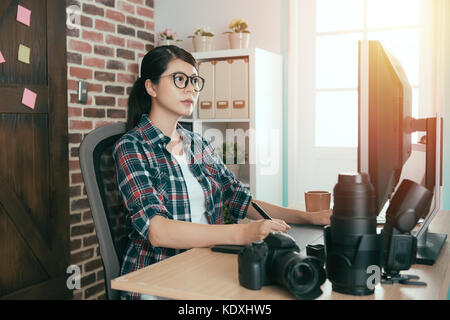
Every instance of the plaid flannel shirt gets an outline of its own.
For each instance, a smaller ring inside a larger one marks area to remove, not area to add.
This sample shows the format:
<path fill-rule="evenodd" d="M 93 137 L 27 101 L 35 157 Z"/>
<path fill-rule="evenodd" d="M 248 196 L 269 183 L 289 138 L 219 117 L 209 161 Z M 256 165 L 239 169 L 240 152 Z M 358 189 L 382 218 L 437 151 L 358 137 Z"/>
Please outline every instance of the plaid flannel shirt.
<path fill-rule="evenodd" d="M 191 222 L 191 216 L 188 193 L 181 169 L 176 160 L 166 148 L 171 139 L 164 135 L 161 130 L 154 125 L 147 115 L 143 115 L 136 127 L 124 134 L 116 144 L 113 153 L 116 169 L 117 186 L 127 209 L 126 224 L 130 231 L 128 237 L 128 246 L 122 263 L 121 274 L 126 274 L 180 253 L 186 250 L 151 246 L 148 233 L 151 218 L 158 214 L 169 219 Z M 231 218 L 235 221 L 245 218 L 252 196 L 250 192 L 227 168 L 209 143 L 198 134 L 190 132 L 177 123 L 177 131 L 181 137 L 189 168 L 202 187 L 205 197 L 206 216 L 209 224 L 224 224 L 224 206 L 229 207 Z M 121 296 L 126 299 L 140 299 L 140 294 L 123 292 Z"/>

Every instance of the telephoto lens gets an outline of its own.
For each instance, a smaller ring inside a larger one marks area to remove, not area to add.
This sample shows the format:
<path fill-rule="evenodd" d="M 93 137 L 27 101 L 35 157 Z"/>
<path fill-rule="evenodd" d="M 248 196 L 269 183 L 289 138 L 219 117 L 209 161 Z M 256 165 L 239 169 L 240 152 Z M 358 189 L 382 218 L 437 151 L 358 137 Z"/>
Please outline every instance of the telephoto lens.
<path fill-rule="evenodd" d="M 328 278 L 332 284 L 333 291 L 341 293 L 360 296 L 374 294 L 374 285 L 369 281 L 374 265 L 381 269 L 383 258 L 383 234 L 377 234 L 376 224 L 375 193 L 368 174 L 362 173 L 349 173 L 347 174 L 339 174 L 338 181 L 334 188 L 334 205 L 332 215 L 330 219 L 331 224 L 324 229 L 324 234 L 326 257 L 326 268 Z"/>

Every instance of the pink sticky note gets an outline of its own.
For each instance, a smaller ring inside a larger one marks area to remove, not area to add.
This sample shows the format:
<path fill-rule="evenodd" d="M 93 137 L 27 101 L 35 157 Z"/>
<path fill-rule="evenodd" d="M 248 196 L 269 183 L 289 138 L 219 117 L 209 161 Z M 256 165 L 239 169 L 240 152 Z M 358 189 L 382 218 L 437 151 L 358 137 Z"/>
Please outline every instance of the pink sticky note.
<path fill-rule="evenodd" d="M 28 26 L 30 26 L 30 22 L 31 10 L 30 10 L 19 5 L 18 4 L 17 17 L 17 21 L 22 23 Z"/>
<path fill-rule="evenodd" d="M 0 64 L 5 62 L 5 60 L 0 50 Z"/>
<path fill-rule="evenodd" d="M 36 108 L 35 107 L 36 100 L 37 94 L 34 92 L 26 88 L 25 88 L 23 93 L 22 104 L 32 109 Z"/>

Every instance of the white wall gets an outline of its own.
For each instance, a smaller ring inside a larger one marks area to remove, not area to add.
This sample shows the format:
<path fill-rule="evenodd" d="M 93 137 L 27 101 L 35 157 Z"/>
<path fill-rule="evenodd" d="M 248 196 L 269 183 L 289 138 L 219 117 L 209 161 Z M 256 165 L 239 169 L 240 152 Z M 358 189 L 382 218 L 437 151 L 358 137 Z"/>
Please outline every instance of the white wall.
<path fill-rule="evenodd" d="M 256 47 L 277 53 L 281 53 L 281 1 L 277 0 L 154 0 L 155 35 L 159 31 L 169 28 L 178 33 L 178 38 L 184 40 L 178 43 L 179 46 L 189 51 L 193 51 L 192 39 L 186 38 L 194 33 L 196 27 L 209 26 L 215 34 L 213 48 L 213 50 L 229 49 L 227 36 L 222 33 L 229 30 L 228 27 L 230 20 L 238 18 L 242 18 L 248 21 L 251 34 L 250 47 Z"/>

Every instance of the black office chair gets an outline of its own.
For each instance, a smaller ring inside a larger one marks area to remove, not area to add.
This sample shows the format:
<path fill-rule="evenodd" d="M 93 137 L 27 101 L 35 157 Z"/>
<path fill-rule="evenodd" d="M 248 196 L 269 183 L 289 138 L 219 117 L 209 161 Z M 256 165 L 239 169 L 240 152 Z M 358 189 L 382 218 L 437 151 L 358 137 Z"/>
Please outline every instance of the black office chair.
<path fill-rule="evenodd" d="M 127 236 L 125 228 L 125 219 L 123 202 L 120 197 L 115 179 L 114 162 L 112 157 L 112 153 L 115 142 L 125 133 L 125 123 L 115 123 L 98 128 L 89 133 L 82 141 L 79 154 L 81 170 L 84 181 L 99 244 L 102 261 L 104 269 L 105 285 L 105 290 L 107 298 L 113 300 L 119 299 L 119 291 L 111 289 L 110 281 L 120 275 L 120 270 L 121 262 L 127 241 Z"/>

